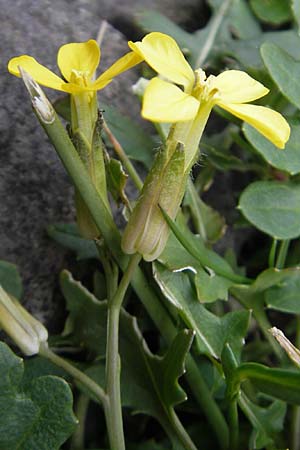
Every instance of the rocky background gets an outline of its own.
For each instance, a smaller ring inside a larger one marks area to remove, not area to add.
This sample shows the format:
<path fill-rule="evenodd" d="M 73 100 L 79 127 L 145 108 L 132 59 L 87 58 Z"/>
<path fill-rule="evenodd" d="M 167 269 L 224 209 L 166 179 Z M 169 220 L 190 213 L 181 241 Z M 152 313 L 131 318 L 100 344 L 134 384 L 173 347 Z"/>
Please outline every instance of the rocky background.
<path fill-rule="evenodd" d="M 1 65 L 0 96 L 1 100 L 0 117 L 0 258 L 18 265 L 24 284 L 24 304 L 54 331 L 58 331 L 60 325 L 52 322 L 63 312 L 58 289 L 58 276 L 61 269 L 65 267 L 67 255 L 50 240 L 45 230 L 47 225 L 58 222 L 74 222 L 74 216 L 72 187 L 59 160 L 32 112 L 29 100 L 22 82 L 7 73 L 6 66 L 9 59 L 20 54 L 29 54 L 53 70 L 58 71 L 55 64 L 57 51 L 62 44 L 96 38 L 103 19 L 109 22 L 102 45 L 101 69 L 105 69 L 116 59 L 127 51 L 127 39 L 139 39 L 142 35 L 135 23 L 135 16 L 140 10 L 149 9 L 160 11 L 190 31 L 202 26 L 207 18 L 208 12 L 203 9 L 201 0 L 139 0 L 24 0 L 0 0 L 0 29 Z M 138 71 L 132 70 L 116 79 L 101 94 L 102 98 L 126 113 L 138 114 L 138 105 L 129 94 L 131 86 L 138 78 Z M 59 94 L 49 91 L 49 95 L 53 100 Z"/>

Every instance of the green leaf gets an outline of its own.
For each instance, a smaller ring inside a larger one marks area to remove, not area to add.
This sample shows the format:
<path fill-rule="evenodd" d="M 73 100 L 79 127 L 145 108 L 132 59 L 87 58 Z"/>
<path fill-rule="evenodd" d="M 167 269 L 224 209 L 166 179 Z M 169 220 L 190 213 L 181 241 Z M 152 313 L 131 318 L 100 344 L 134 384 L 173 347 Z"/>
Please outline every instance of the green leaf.
<path fill-rule="evenodd" d="M 243 0 L 237 2 L 233 1 L 231 3 L 228 15 L 227 24 L 226 24 L 228 29 L 230 38 L 234 35 L 235 39 L 246 40 L 256 37 L 261 34 L 261 29 L 258 23 L 249 6 L 247 1 Z M 218 11 L 218 9 L 215 10 Z"/>
<path fill-rule="evenodd" d="M 197 269 L 197 273 L 195 275 L 195 285 L 198 299 L 201 303 L 205 303 L 214 302 L 219 299 L 222 300 L 228 300 L 228 290 L 233 284 L 233 282 L 223 277 L 221 277 L 213 273 L 209 273 L 204 270 Z"/>
<path fill-rule="evenodd" d="M 160 13 L 150 11 L 146 11 L 137 17 L 138 24 L 147 32 L 158 31 L 168 34 L 174 38 L 187 56 L 192 66 L 196 68 L 196 64 L 202 49 L 206 43 L 208 34 L 215 23 L 216 18 L 222 5 L 223 1 L 211 1 L 212 13 L 210 20 L 206 26 L 192 34 L 185 31 L 173 22 Z M 217 35 L 207 59 L 212 60 L 218 58 L 223 49 L 227 48 L 228 42 L 232 41 L 232 33 L 236 37 L 243 39 L 248 39 L 260 34 L 260 29 L 247 4 L 244 0 L 240 0 L 237 2 L 231 2 L 219 25 Z"/>
<path fill-rule="evenodd" d="M 208 144 L 202 144 L 205 153 L 204 156 L 216 169 L 223 171 L 235 170 L 243 172 L 249 170 L 246 164 L 242 160 L 231 154 L 224 152 L 221 148 Z"/>
<path fill-rule="evenodd" d="M 150 351 L 137 325 L 136 319 L 129 315 L 123 310 L 120 323 L 121 328 L 120 339 L 120 351 L 122 363 L 122 401 L 124 405 L 132 408 L 137 412 L 148 414 L 156 418 L 162 425 L 169 437 L 173 445 L 178 445 L 177 428 L 174 418 L 174 406 L 186 400 L 186 394 L 178 383 L 178 379 L 184 372 L 184 362 L 194 336 L 193 330 L 183 330 L 178 333 L 166 354 L 162 357 L 155 356 Z M 130 379 L 130 385 L 127 383 Z"/>
<path fill-rule="evenodd" d="M 172 233 L 171 233 L 164 251 L 159 257 L 159 261 L 163 263 L 169 270 L 178 272 L 183 271 L 189 271 L 193 274 L 191 277 L 193 281 L 199 301 L 202 303 L 213 302 L 219 299 L 227 300 L 228 296 L 228 288 L 234 284 L 233 281 L 218 275 L 212 270 L 204 269 L 197 259 L 192 256 L 180 243 Z"/>
<path fill-rule="evenodd" d="M 162 264 L 154 263 L 154 276 L 163 294 L 177 310 L 185 324 L 196 332 L 196 343 L 199 351 L 215 358 L 220 358 L 225 343 L 230 343 L 234 353 L 238 359 L 242 347 L 244 337 L 247 331 L 250 314 L 249 311 L 238 311 L 227 314 L 221 318 L 208 311 L 204 306 L 200 304 L 196 296 L 195 290 L 187 273 L 181 272 L 176 273 L 168 271 Z"/>
<path fill-rule="evenodd" d="M 286 405 L 284 402 L 277 400 L 272 403 L 266 408 L 261 407 L 254 403 L 242 392 L 239 402 L 239 405 L 244 413 L 251 423 L 254 429 L 250 439 L 249 448 L 264 449 L 275 444 L 276 434 L 283 430 L 284 420 L 286 412 Z"/>
<path fill-rule="evenodd" d="M 21 298 L 23 289 L 22 285 L 22 281 L 20 275 L 16 266 L 8 262 L 0 260 L 0 283 L 5 291 L 19 300 Z"/>
<path fill-rule="evenodd" d="M 295 30 L 282 30 L 284 31 L 268 32 L 264 33 L 252 39 L 244 40 L 232 40 L 224 50 L 224 52 L 231 56 L 240 62 L 245 69 L 249 70 L 264 70 L 263 60 L 258 51 L 262 44 L 267 45 L 275 44 L 295 58 L 300 60 L 300 40 L 299 36 Z"/>
<path fill-rule="evenodd" d="M 41 356 L 37 355 L 33 358 L 29 358 L 24 361 L 24 372 L 22 380 L 22 385 L 25 386 L 30 385 L 32 379 L 37 377 L 50 375 L 63 378 L 67 380 L 68 382 L 71 377 L 65 370 L 51 362 L 51 361 Z"/>
<path fill-rule="evenodd" d="M 235 370 L 234 379 L 237 391 L 240 383 L 246 380 L 249 380 L 263 393 L 292 404 L 300 405 L 300 371 L 270 368 L 264 365 L 255 363 L 243 363 Z"/>
<path fill-rule="evenodd" d="M 53 224 L 48 226 L 47 231 L 48 234 L 51 238 L 64 247 L 77 253 L 77 260 L 88 259 L 98 259 L 98 254 L 94 241 L 82 238 L 79 232 L 76 224 Z"/>
<path fill-rule="evenodd" d="M 256 307 L 260 308 L 264 307 L 264 303 L 269 308 L 291 313 L 291 312 L 299 310 L 293 290 L 293 288 L 297 286 L 299 274 L 299 267 L 290 268 L 281 270 L 274 268 L 268 269 L 259 274 L 257 278 L 253 284 L 249 286 L 243 285 L 234 285 L 230 290 L 232 295 L 246 303 L 248 308 L 255 309 Z"/>
<path fill-rule="evenodd" d="M 174 422 L 174 406 L 186 400 L 186 395 L 177 380 L 184 372 L 184 362 L 194 336 L 193 330 L 183 330 L 178 333 L 170 347 L 163 357 L 153 355 L 149 349 L 142 335 L 135 318 L 122 309 L 120 317 L 120 324 L 119 347 L 122 367 L 121 374 L 121 397 L 123 406 L 133 409 L 135 413 L 144 413 L 157 419 L 165 430 L 174 446 L 179 445 L 178 449 L 183 449 L 177 438 L 177 426 Z M 105 369 L 103 364 L 96 364 L 85 372 L 98 383 L 104 381 Z"/>
<path fill-rule="evenodd" d="M 193 185 L 191 180 L 189 180 L 188 187 L 184 199 L 184 206 L 189 206 L 191 214 L 196 227 L 204 241 L 209 241 L 210 243 L 214 243 L 222 237 L 225 232 L 226 227 L 225 224 L 225 219 L 215 210 L 209 206 L 205 204 L 199 196 L 198 193 Z"/>
<path fill-rule="evenodd" d="M 300 281 L 300 269 L 298 266 L 297 268 L 287 269 L 284 271 L 286 276 L 281 276 L 280 282 L 266 290 L 265 295 L 265 302 L 267 307 L 273 309 L 278 310 L 284 312 L 296 314 L 300 314 L 300 303 L 299 299 Z"/>
<path fill-rule="evenodd" d="M 131 119 L 118 111 L 114 108 L 107 105 L 101 105 L 104 110 L 103 115 L 108 126 L 112 133 L 122 146 L 128 157 L 134 160 L 142 162 L 148 169 L 151 166 L 154 154 L 153 150 L 157 145 L 153 138 L 144 131 L 139 124 L 134 123 Z"/>
<path fill-rule="evenodd" d="M 26 386 L 22 386 L 23 369 L 23 360 L 15 355 L 4 343 L 0 343 L 0 412 L 1 416 L 0 431 L 0 450 L 58 450 L 74 430 L 77 422 L 72 410 L 72 394 L 68 385 L 63 379 L 53 376 L 46 376 L 34 377 Z"/>
<path fill-rule="evenodd" d="M 93 356 L 104 356 L 106 349 L 106 330 L 107 306 L 106 302 L 100 301 L 79 282 L 74 280 L 70 272 L 63 270 L 60 276 L 60 285 L 67 304 L 67 309 L 69 312 L 67 323 L 67 330 L 76 344 L 84 347 L 90 351 Z"/>
<path fill-rule="evenodd" d="M 273 44 L 269 42 L 262 44 L 261 50 L 261 54 L 265 65 L 274 81 L 283 94 L 291 103 L 300 108 L 300 62 L 295 60 L 291 52 L 290 54 L 279 46 Z M 298 41 L 297 46 L 300 46 L 300 39 L 298 35 Z"/>
<path fill-rule="evenodd" d="M 250 4 L 255 14 L 261 21 L 273 24 L 274 25 L 280 25 L 290 20 L 291 20 L 291 16 L 290 5 L 289 0 L 250 0 Z"/>
<path fill-rule="evenodd" d="M 174 234 L 180 243 L 185 249 L 201 266 L 210 268 L 212 270 L 218 275 L 228 279 L 234 282 L 239 282 L 246 283 L 250 281 L 246 278 L 234 273 L 231 267 L 226 260 L 213 251 L 206 247 L 202 239 L 191 232 L 186 225 L 180 223 L 180 226 L 167 215 L 163 209 L 161 209 L 163 215 Z"/>
<path fill-rule="evenodd" d="M 239 208 L 247 219 L 256 227 L 260 230 L 270 235 L 276 239 L 292 239 L 300 236 L 300 185 L 268 181 L 259 181 L 251 184 L 243 191 L 239 201 Z"/>
<path fill-rule="evenodd" d="M 247 139 L 266 161 L 272 166 L 276 168 L 287 172 L 292 175 L 300 173 L 300 149 L 298 144 L 300 139 L 300 121 L 290 121 L 291 131 L 290 138 L 286 145 L 284 150 L 280 150 L 251 126 L 245 123 L 243 125 L 243 131 Z"/>

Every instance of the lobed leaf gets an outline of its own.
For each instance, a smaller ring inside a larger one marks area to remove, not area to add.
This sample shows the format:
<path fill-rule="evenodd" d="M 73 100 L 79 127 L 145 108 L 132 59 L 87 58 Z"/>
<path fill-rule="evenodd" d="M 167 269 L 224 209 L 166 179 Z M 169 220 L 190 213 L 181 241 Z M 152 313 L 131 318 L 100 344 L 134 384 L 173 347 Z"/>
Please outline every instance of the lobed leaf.
<path fill-rule="evenodd" d="M 0 431 L 0 449 L 5 450 L 58 450 L 74 430 L 77 422 L 72 410 L 72 395 L 69 385 L 61 378 L 54 376 L 41 376 L 33 377 L 26 385 L 22 385 L 23 371 L 23 360 L 15 355 L 4 343 L 0 343 L 0 412 L 1 416 Z"/>
<path fill-rule="evenodd" d="M 178 313 L 186 325 L 195 331 L 196 343 L 198 351 L 214 358 L 220 358 L 224 345 L 229 342 L 233 349 L 234 353 L 238 359 L 243 345 L 243 340 L 248 328 L 250 313 L 249 311 L 237 311 L 227 314 L 222 317 L 218 317 L 209 311 L 202 305 L 198 301 L 195 290 L 187 273 L 183 272 L 176 273 L 168 271 L 161 263 L 154 263 L 154 276 L 162 292 L 166 298 L 177 309 Z"/>
<path fill-rule="evenodd" d="M 69 313 L 64 334 L 71 336 L 74 343 L 89 350 L 93 356 L 104 356 L 106 349 L 106 333 L 107 305 L 105 301 L 100 301 L 79 282 L 74 280 L 70 272 L 63 270 L 60 276 L 60 283 L 63 294 L 66 300 L 66 306 Z"/>

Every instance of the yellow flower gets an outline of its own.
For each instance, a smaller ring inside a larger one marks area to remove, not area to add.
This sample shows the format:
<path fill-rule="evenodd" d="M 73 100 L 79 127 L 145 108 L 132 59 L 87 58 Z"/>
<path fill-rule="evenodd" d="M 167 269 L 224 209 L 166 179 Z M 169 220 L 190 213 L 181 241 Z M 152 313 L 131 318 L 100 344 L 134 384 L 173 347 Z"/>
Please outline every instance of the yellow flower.
<path fill-rule="evenodd" d="M 26 55 L 12 58 L 8 64 L 8 70 L 12 75 L 20 76 L 19 65 L 38 83 L 56 90 L 62 91 L 73 94 L 77 94 L 85 92 L 94 92 L 102 89 L 111 82 L 114 77 L 139 63 L 143 59 L 136 52 L 130 52 L 126 54 L 118 60 L 95 80 L 92 79 L 100 61 L 100 48 L 95 40 L 90 40 L 82 43 L 70 43 L 62 46 L 59 50 L 57 58 L 57 63 L 64 78 L 64 80 L 47 68 L 36 61 L 33 57 Z"/>
<path fill-rule="evenodd" d="M 182 122 L 194 120 L 200 108 L 206 103 L 211 107 L 217 105 L 239 118 L 247 122 L 279 148 L 284 148 L 290 134 L 290 127 L 284 118 L 277 112 L 262 106 L 247 104 L 264 96 L 269 92 L 267 88 L 244 72 L 237 70 L 228 70 L 217 76 L 210 75 L 207 79 L 203 69 L 193 70 L 185 59 L 176 42 L 169 36 L 156 31 L 145 36 L 141 42 L 129 42 L 129 46 L 134 52 L 145 60 L 163 79 L 156 77 L 150 81 L 145 91 L 143 102 L 142 114 L 144 118 L 157 122 Z"/>

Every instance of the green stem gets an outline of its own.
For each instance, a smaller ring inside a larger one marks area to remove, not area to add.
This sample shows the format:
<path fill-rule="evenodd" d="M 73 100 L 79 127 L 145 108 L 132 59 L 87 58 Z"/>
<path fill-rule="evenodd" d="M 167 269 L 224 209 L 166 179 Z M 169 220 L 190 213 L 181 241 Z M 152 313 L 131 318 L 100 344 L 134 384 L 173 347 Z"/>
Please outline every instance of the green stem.
<path fill-rule="evenodd" d="M 291 438 L 291 450 L 299 450 L 300 448 L 300 407 L 298 406 L 293 406 L 292 409 Z"/>
<path fill-rule="evenodd" d="M 117 264 L 114 261 L 110 256 L 106 250 L 103 241 L 95 240 L 96 247 L 99 255 L 99 258 L 101 262 L 105 276 L 106 284 L 107 296 L 107 300 L 110 300 L 116 292 L 118 284 L 118 276 L 119 272 Z"/>
<path fill-rule="evenodd" d="M 76 380 L 84 385 L 99 401 L 101 403 L 105 406 L 108 400 L 106 395 L 103 389 L 89 377 L 66 360 L 53 352 L 45 343 L 44 343 L 40 345 L 39 354 L 52 362 L 56 365 L 62 368 L 68 373 Z"/>
<path fill-rule="evenodd" d="M 174 429 L 175 430 L 176 430 L 177 437 L 179 441 L 182 445 L 185 450 L 197 450 L 197 449 L 182 424 L 175 412 L 173 408 L 169 411 L 169 417 L 173 425 Z"/>
<path fill-rule="evenodd" d="M 279 361 L 281 361 L 283 356 L 283 353 L 280 346 L 277 343 L 275 339 L 270 333 L 268 330 L 272 327 L 271 323 L 269 321 L 264 309 L 261 305 L 256 305 L 253 309 L 253 314 L 264 336 L 269 343 L 272 349 L 277 357 Z"/>
<path fill-rule="evenodd" d="M 133 274 L 140 261 L 141 256 L 137 254 L 132 256 L 124 273 L 116 293 L 111 299 L 108 304 L 107 346 L 106 353 L 106 393 L 108 397 L 108 401 L 106 404 L 105 412 L 111 450 L 125 450 L 125 443 L 123 430 L 122 411 L 120 385 L 120 374 L 121 368 L 119 352 L 119 320 L 121 307 L 125 294 L 133 276 Z"/>
<path fill-rule="evenodd" d="M 199 370 L 194 357 L 189 354 L 186 360 L 186 366 L 187 370 L 185 375 L 188 382 L 192 389 L 194 395 L 206 416 L 211 427 L 216 434 L 220 447 L 224 450 L 228 448 L 229 438 L 229 432 L 228 427 L 223 415 L 220 410 L 219 407 L 213 398 L 211 393 Z"/>
<path fill-rule="evenodd" d="M 135 185 L 139 191 L 141 190 L 143 186 L 143 182 L 142 181 L 130 160 L 119 142 L 113 134 L 105 121 L 103 123 L 103 127 L 117 154 L 119 158 L 127 170 L 127 171 Z"/>
<path fill-rule="evenodd" d="M 207 239 L 207 235 L 202 215 L 200 209 L 198 205 L 198 194 L 196 190 L 195 186 L 190 177 L 188 179 L 187 188 L 187 192 L 189 193 L 192 204 L 191 213 L 196 230 L 197 234 L 198 232 L 202 238 L 206 243 Z"/>
<path fill-rule="evenodd" d="M 271 268 L 275 267 L 275 260 L 276 252 L 278 241 L 275 239 L 273 239 L 272 244 L 269 255 L 268 264 L 269 262 L 269 267 Z"/>
<path fill-rule="evenodd" d="M 276 261 L 276 265 L 275 267 L 279 269 L 283 269 L 284 268 L 287 255 L 290 242 L 290 240 L 289 239 L 281 241 L 278 256 Z"/>
<path fill-rule="evenodd" d="M 73 450 L 81 450 L 85 448 L 84 436 L 85 434 L 85 422 L 88 408 L 90 400 L 88 396 L 80 392 L 76 403 L 75 414 L 78 419 L 78 425 L 75 431 L 72 436 L 71 441 L 70 448 Z"/>
<path fill-rule="evenodd" d="M 115 259 L 122 270 L 125 269 L 128 259 L 121 251 L 120 244 L 120 234 L 105 204 L 97 192 L 93 184 L 90 180 L 86 170 L 73 145 L 65 129 L 55 114 L 54 122 L 50 123 L 40 121 L 55 148 L 75 186 L 80 193 L 90 211 L 92 216 L 104 239 L 106 244 L 112 252 Z M 213 428 L 220 443 L 221 447 L 225 449 L 228 445 L 228 428 L 225 420 L 209 389 L 203 380 L 201 372 L 194 360 L 190 357 L 192 364 L 187 365 L 189 378 L 195 380 L 191 386 L 192 390 Z M 133 287 L 143 304 L 152 320 L 160 331 L 167 342 L 171 342 L 176 333 L 176 328 L 168 313 L 155 292 L 149 284 L 147 279 L 141 269 L 138 267 L 132 280 Z M 199 385 L 202 385 L 202 394 L 199 394 Z"/>
<path fill-rule="evenodd" d="M 229 409 L 229 416 L 230 436 L 230 441 L 229 446 L 230 450 L 235 450 L 238 448 L 239 434 L 239 428 L 238 413 L 237 400 L 233 400 L 230 404 Z"/>
<path fill-rule="evenodd" d="M 243 293 L 242 291 L 233 287 L 231 290 L 232 295 L 235 297 L 238 302 L 248 310 L 252 311 L 253 315 L 257 322 L 264 336 L 270 345 L 276 356 L 281 362 L 283 356 L 283 352 L 273 336 L 272 336 L 268 330 L 272 327 L 265 312 L 263 304 L 263 299 L 260 297 L 256 297 L 247 295 L 247 291 Z"/>
<path fill-rule="evenodd" d="M 205 43 L 196 61 L 195 67 L 197 68 L 201 67 L 210 52 L 212 47 L 214 43 L 222 21 L 227 12 L 232 0 L 225 0 L 222 4 L 218 11 L 211 22 L 210 29 L 206 38 Z"/>

